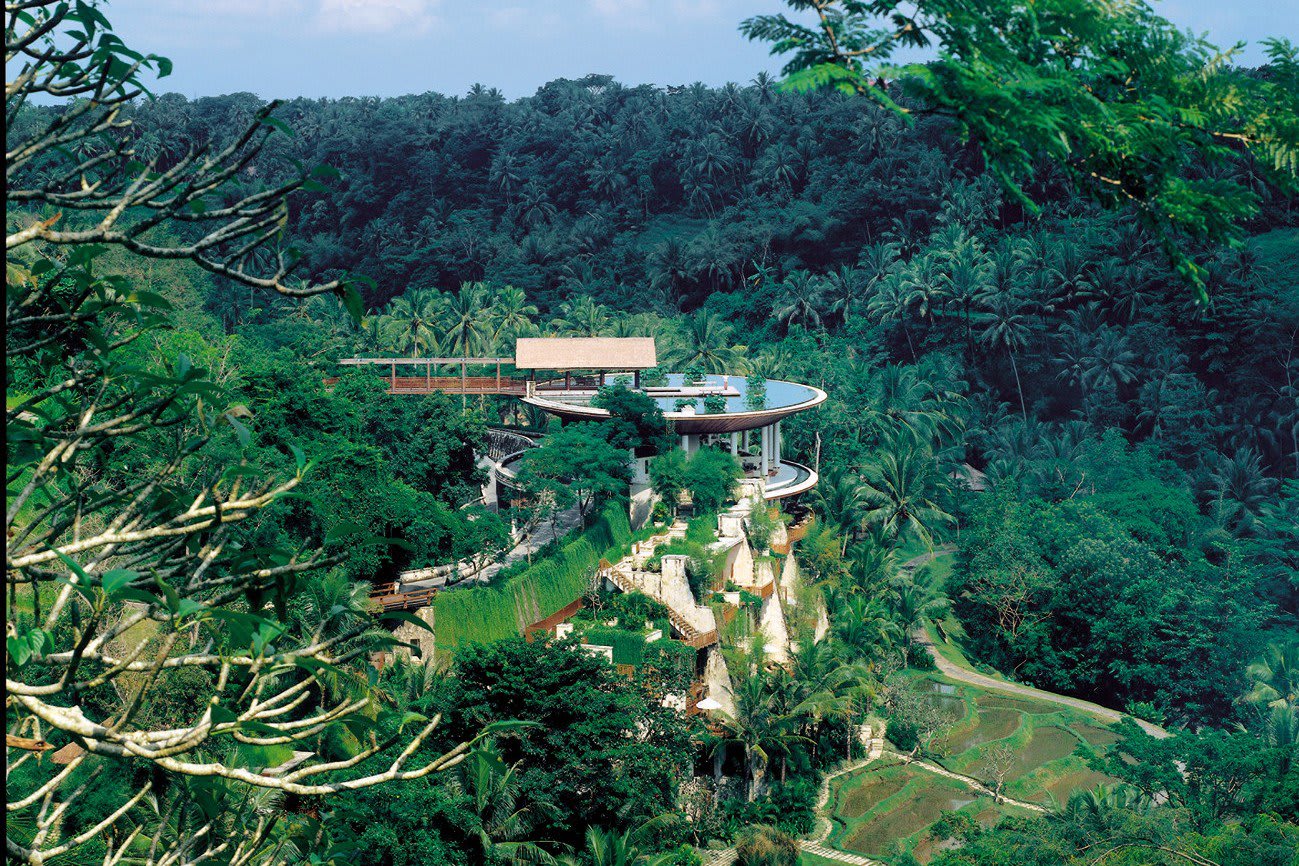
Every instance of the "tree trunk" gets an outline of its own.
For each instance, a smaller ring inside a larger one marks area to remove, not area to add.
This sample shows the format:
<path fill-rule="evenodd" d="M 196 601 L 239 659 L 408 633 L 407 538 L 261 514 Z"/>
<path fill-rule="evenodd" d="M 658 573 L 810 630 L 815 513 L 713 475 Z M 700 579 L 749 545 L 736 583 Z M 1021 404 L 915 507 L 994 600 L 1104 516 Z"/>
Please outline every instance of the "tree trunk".
<path fill-rule="evenodd" d="M 1019 374 L 1015 357 L 1013 350 L 1008 350 L 1015 378 L 1024 423 L 1027 424 L 1027 416 L 1026 407 Z"/>

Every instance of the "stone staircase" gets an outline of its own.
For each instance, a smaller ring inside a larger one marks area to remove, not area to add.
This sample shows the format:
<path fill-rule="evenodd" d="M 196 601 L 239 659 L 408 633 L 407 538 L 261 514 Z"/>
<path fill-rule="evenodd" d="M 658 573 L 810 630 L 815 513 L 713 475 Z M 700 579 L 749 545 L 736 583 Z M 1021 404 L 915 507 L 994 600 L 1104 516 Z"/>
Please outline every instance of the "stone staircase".
<path fill-rule="evenodd" d="M 718 643 L 718 634 L 716 629 L 704 631 L 692 623 L 687 615 L 647 584 L 646 578 L 655 576 L 640 570 L 660 545 L 685 537 L 687 527 L 683 521 L 678 520 L 664 532 L 634 545 L 630 556 L 624 558 L 614 565 L 603 559 L 600 564 L 600 574 L 624 592 L 640 592 L 666 605 L 671 626 L 680 636 L 681 641 L 697 649 Z"/>

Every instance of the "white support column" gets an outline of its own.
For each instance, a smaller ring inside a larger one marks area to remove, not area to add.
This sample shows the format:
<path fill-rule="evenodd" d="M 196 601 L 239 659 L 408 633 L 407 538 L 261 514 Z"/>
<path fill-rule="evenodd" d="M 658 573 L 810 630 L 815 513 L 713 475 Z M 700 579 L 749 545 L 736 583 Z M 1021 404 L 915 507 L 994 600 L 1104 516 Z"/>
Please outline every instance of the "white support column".
<path fill-rule="evenodd" d="M 681 437 L 681 447 L 682 451 L 686 453 L 687 457 L 689 454 L 689 439 L 688 435 L 683 434 Z"/>
<path fill-rule="evenodd" d="M 759 429 L 760 443 L 760 452 L 761 456 L 760 463 L 760 472 L 763 479 L 768 477 L 769 466 L 768 427 L 763 427 Z"/>
<path fill-rule="evenodd" d="M 775 462 L 778 468 L 781 461 L 781 422 L 777 420 L 773 429 Z"/>
<path fill-rule="evenodd" d="M 737 431 L 730 434 L 730 444 L 732 456 L 737 456 L 739 448 L 738 439 L 739 435 Z"/>

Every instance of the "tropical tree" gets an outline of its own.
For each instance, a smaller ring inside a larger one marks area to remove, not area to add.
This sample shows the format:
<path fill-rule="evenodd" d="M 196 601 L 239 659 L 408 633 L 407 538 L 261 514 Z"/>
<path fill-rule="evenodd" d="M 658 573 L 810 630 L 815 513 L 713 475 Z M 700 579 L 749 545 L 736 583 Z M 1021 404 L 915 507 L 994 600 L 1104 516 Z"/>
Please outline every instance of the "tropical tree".
<path fill-rule="evenodd" d="M 863 517 L 868 526 L 877 526 L 888 538 L 896 538 L 908 531 L 932 549 L 935 531 L 944 524 L 954 523 L 954 518 L 939 503 L 947 484 L 946 479 L 938 469 L 933 454 L 926 448 L 895 441 L 891 446 L 879 451 L 862 469 L 862 492 L 867 502 Z"/>
<path fill-rule="evenodd" d="M 534 842 L 522 839 L 543 823 L 547 807 L 521 803 L 517 764 L 507 765 L 493 742 L 485 740 L 472 749 L 458 768 L 454 784 L 467 798 L 476 821 L 470 832 L 476 844 L 480 864 L 504 862 L 555 863 L 554 858 Z"/>
<path fill-rule="evenodd" d="M 1299 641 L 1294 640 L 1283 643 L 1269 643 L 1264 653 L 1247 667 L 1247 675 L 1252 686 L 1244 699 L 1251 703 L 1265 705 L 1270 708 L 1285 706 L 1296 707 L 1299 703 Z"/>
<path fill-rule="evenodd" d="M 757 788 L 773 757 L 781 755 L 802 738 L 792 732 L 793 719 L 780 716 L 772 710 L 773 694 L 765 672 L 759 663 L 748 663 L 747 658 L 743 667 L 732 667 L 732 672 L 739 672 L 739 681 L 733 691 L 735 710 L 734 716 L 720 709 L 714 717 L 724 733 L 714 747 L 714 754 L 730 746 L 741 750 L 744 767 L 746 799 L 751 802 L 756 798 Z"/>
<path fill-rule="evenodd" d="M 672 364 L 682 369 L 698 368 L 707 373 L 743 373 L 745 369 L 745 355 L 746 347 L 730 343 L 734 329 L 720 317 L 703 309 L 683 320 L 681 327 L 673 333 L 668 355 Z"/>
<path fill-rule="evenodd" d="M 1257 80 L 1224 59 L 1232 55 L 1180 30 L 1144 4 L 1069 3 L 1043 22 L 1035 5 L 1011 0 L 960 8 L 933 2 L 918 3 L 788 0 L 792 9 L 818 13 L 809 24 L 778 14 L 753 16 L 740 26 L 746 37 L 771 43 L 773 54 L 792 54 L 782 71 L 794 89 L 830 88 L 863 95 L 907 118 L 920 106 L 950 116 L 1015 200 L 1036 209 L 1022 185 L 1035 180 L 1041 158 L 1059 166 L 1072 189 L 1109 207 L 1125 209 L 1159 238 L 1172 264 L 1204 298 L 1205 269 L 1192 259 L 1193 244 L 1238 241 L 1243 221 L 1258 211 L 1259 197 L 1247 185 L 1224 177 L 1204 178 L 1202 164 L 1219 167 L 1258 163 L 1273 182 L 1292 192 L 1299 183 L 1299 143 L 1292 132 L 1299 105 L 1299 51 L 1286 39 L 1265 40 L 1270 63 L 1281 71 L 1276 80 Z M 937 59 L 885 68 L 898 49 L 936 46 Z M 1123 57 L 1123 74 L 1106 78 L 1114 57 Z M 898 82 L 892 90 L 879 82 L 885 71 Z M 1140 163 L 1141 171 L 1125 173 L 1117 168 Z M 988 20 L 1000 22 L 995 32 L 982 29 Z"/>
<path fill-rule="evenodd" d="M 298 252 L 280 246 L 292 195 L 329 174 L 304 172 L 278 183 L 244 187 L 239 179 L 281 126 L 274 103 L 254 110 L 225 145 L 191 146 L 167 163 L 140 164 L 124 113 L 144 91 L 146 74 L 170 72 L 170 62 L 125 47 L 95 3 L 34 3 L 6 10 L 7 117 L 25 121 L 8 129 L 6 357 L 11 386 L 6 418 L 7 454 L 7 851 L 14 862 L 272 862 L 295 856 L 297 841 L 322 838 L 323 827 L 286 799 L 320 797 L 438 773 L 462 761 L 473 739 L 432 745 L 440 719 L 390 711 L 390 699 L 353 667 L 387 640 L 363 593 L 351 587 L 304 599 L 303 590 L 317 582 L 366 540 L 342 528 L 329 538 L 256 532 L 289 503 L 311 467 L 297 446 L 253 448 L 248 420 L 258 408 L 236 402 L 208 371 L 161 338 L 186 311 L 112 267 L 111 261 L 185 261 L 241 287 L 291 298 L 337 293 L 358 320 L 362 303 L 353 277 L 318 282 L 300 277 Z M 59 110 L 28 116 L 29 100 L 54 100 Z M 321 758 L 320 743 L 342 740 L 351 747 Z M 63 748 L 66 760 L 41 760 L 43 753 Z"/>
<path fill-rule="evenodd" d="M 472 352 L 481 350 L 492 339 L 486 308 L 488 287 L 483 282 L 461 283 L 459 291 L 448 298 L 445 311 L 446 324 L 446 346 L 457 351 L 463 359 L 467 359 Z"/>
<path fill-rule="evenodd" d="M 523 290 L 507 285 L 498 291 L 491 300 L 489 311 L 493 330 L 492 341 L 498 351 L 505 351 L 516 338 L 536 331 L 535 319 L 538 314 L 538 308 L 529 302 Z"/>
<path fill-rule="evenodd" d="M 442 328 L 445 317 L 446 302 L 438 291 L 426 288 L 412 290 L 394 299 L 379 319 L 379 328 L 389 345 L 398 352 L 407 353 L 413 358 L 422 354 L 436 355 L 440 349 Z"/>
<path fill-rule="evenodd" d="M 1022 383 L 1017 362 L 1017 353 L 1026 347 L 1031 335 L 1031 327 L 1026 311 L 1026 305 L 1022 298 L 1008 292 L 996 292 L 978 317 L 983 322 L 979 337 L 982 343 L 991 346 L 1000 346 L 1006 350 L 1012 367 L 1023 418 L 1027 422 L 1028 418 Z"/>
<path fill-rule="evenodd" d="M 791 272 L 780 285 L 780 292 L 773 313 L 776 319 L 788 327 L 800 326 L 808 330 L 817 330 L 821 325 L 824 306 L 824 280 L 804 270 L 800 269 Z"/>

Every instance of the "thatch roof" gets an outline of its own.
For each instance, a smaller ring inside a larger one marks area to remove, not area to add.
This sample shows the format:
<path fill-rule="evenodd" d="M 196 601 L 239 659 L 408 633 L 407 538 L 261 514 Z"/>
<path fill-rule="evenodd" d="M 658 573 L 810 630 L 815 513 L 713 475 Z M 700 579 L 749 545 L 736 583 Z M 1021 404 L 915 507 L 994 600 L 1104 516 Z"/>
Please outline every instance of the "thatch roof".
<path fill-rule="evenodd" d="M 516 343 L 514 367 L 521 369 L 567 370 L 638 370 L 656 367 L 657 359 L 654 337 L 614 338 L 596 337 L 592 338 L 519 338 Z"/>

